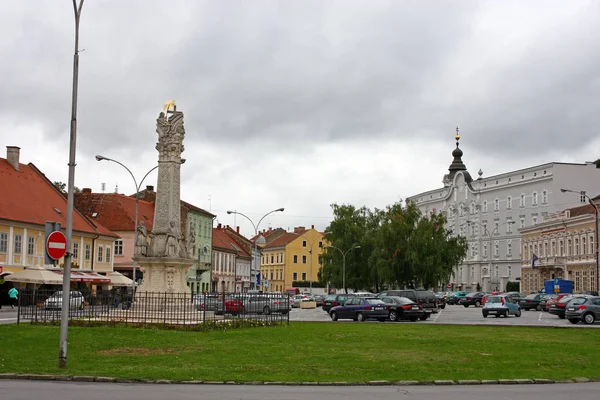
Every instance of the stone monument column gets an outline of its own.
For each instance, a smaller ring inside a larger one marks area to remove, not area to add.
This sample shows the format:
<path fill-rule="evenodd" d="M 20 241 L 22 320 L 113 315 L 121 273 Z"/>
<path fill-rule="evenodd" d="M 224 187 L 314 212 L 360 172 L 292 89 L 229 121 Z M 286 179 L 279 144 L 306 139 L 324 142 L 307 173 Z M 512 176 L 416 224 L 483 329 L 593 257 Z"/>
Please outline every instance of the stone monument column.
<path fill-rule="evenodd" d="M 136 246 L 134 258 L 145 275 L 137 292 L 157 292 L 188 293 L 189 289 L 186 284 L 187 272 L 196 259 L 190 258 L 184 236 L 180 230 L 181 226 L 180 219 L 181 208 L 180 203 L 180 173 L 182 161 L 181 155 L 184 150 L 183 141 L 185 133 L 183 122 L 183 113 L 176 110 L 175 102 L 171 101 L 165 105 L 165 109 L 159 115 L 157 122 L 158 141 L 156 148 L 159 154 L 158 181 L 156 194 L 153 229 L 145 238 L 138 235 L 138 241 L 141 245 Z M 145 241 L 145 246 L 140 242 Z"/>

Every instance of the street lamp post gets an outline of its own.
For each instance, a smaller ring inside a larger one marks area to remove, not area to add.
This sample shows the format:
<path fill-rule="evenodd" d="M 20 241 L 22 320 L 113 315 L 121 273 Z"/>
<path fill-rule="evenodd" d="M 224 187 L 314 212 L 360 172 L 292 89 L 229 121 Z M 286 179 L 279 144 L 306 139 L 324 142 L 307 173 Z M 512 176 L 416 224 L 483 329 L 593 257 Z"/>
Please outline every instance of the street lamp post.
<path fill-rule="evenodd" d="M 261 217 L 257 224 L 254 224 L 251 218 L 241 212 L 229 210 L 228 209 L 227 214 L 235 214 L 240 215 L 246 218 L 252 225 L 254 229 L 255 233 L 253 251 L 253 262 L 256 272 L 256 265 L 255 260 L 259 259 L 256 255 L 258 251 L 257 243 L 258 229 L 263 219 L 267 216 L 273 213 L 278 212 L 283 212 L 284 208 L 282 207 L 271 211 L 267 213 Z M 260 267 L 258 270 L 260 275 Z M 284 277 L 284 283 L 285 281 L 285 275 Z M 236 285 L 237 287 L 237 282 Z"/>
<path fill-rule="evenodd" d="M 598 236 L 600 231 L 599 222 L 599 217 L 600 211 L 597 206 L 585 191 L 578 191 L 567 189 L 561 188 L 561 193 L 569 192 L 578 194 L 585 197 L 595 210 L 595 245 L 596 249 L 595 253 L 596 263 L 596 290 L 600 293 L 600 257 L 599 253 L 600 249 L 600 239 Z"/>
<path fill-rule="evenodd" d="M 120 162 L 116 160 L 100 155 L 96 155 L 95 157 L 97 161 L 110 161 L 118 164 L 127 170 L 130 174 L 134 182 L 136 188 L 135 201 L 135 211 L 134 234 L 134 250 L 137 243 L 138 231 L 137 226 L 138 228 L 139 197 L 140 189 L 146 177 L 153 171 L 158 168 L 158 165 L 149 170 L 144 176 L 138 184 L 136 179 L 131 170 L 126 166 Z M 132 261 L 132 267 L 133 289 L 135 291 L 137 281 L 136 276 L 136 263 L 134 259 Z"/>
<path fill-rule="evenodd" d="M 362 247 L 359 245 L 354 245 L 344 252 L 344 251 L 337 247 L 332 245 L 329 245 L 325 247 L 330 247 L 340 251 L 343 257 L 343 270 L 342 268 L 343 288 L 346 293 L 347 293 L 346 285 L 345 266 L 345 261 L 347 253 L 354 249 Z"/>
<path fill-rule="evenodd" d="M 70 126 L 70 136 L 68 172 L 67 203 L 66 226 L 65 232 L 68 252 L 65 252 L 63 278 L 63 290 L 61 316 L 60 330 L 59 335 L 59 357 L 58 364 L 59 368 L 66 368 L 67 364 L 68 327 L 70 287 L 70 275 L 72 260 L 72 236 L 73 220 L 74 198 L 74 188 L 76 157 L 77 117 L 78 81 L 79 59 L 79 30 L 81 13 L 84 0 L 80 0 L 79 5 L 73 0 L 73 5 L 75 20 L 75 40 L 73 64 L 72 103 Z"/>

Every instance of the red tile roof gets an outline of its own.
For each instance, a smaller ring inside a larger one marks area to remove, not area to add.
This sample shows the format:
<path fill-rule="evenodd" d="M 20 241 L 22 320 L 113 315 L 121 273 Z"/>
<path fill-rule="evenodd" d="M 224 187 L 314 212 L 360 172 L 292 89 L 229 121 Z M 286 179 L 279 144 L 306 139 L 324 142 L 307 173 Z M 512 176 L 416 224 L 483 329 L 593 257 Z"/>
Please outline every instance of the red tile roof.
<path fill-rule="evenodd" d="M 15 170 L 11 164 L 4 158 L 0 158 L 0 219 L 18 222 L 29 223 L 44 226 L 46 221 L 60 222 L 62 228 L 66 228 L 67 201 L 64 195 L 56 189 L 50 180 L 32 164 L 19 164 L 19 170 Z M 99 223 L 91 221 L 74 209 L 73 216 L 73 231 L 85 233 L 98 234 L 113 237 L 119 237 L 115 233 Z"/>
<path fill-rule="evenodd" d="M 272 241 L 266 244 L 263 248 L 263 250 L 267 250 L 277 248 L 284 247 L 288 244 L 297 239 L 300 237 L 299 235 L 294 233 L 286 232 Z"/>
<path fill-rule="evenodd" d="M 595 210 L 593 206 L 591 204 L 588 204 L 580 206 L 573 208 L 567 209 L 568 212 L 569 210 L 569 215 L 570 217 L 574 217 L 589 214 L 594 214 Z"/>
<path fill-rule="evenodd" d="M 225 232 L 225 228 L 220 228 L 216 227 L 218 228 L 213 228 L 213 233 L 212 242 L 213 248 L 222 251 L 231 252 L 236 254 L 241 257 L 251 258 L 250 253 L 244 249 L 244 246 L 242 246 L 233 239 L 230 235 Z"/>
<path fill-rule="evenodd" d="M 93 193 L 86 191 L 75 194 L 75 207 L 90 218 L 96 213 L 96 215 L 93 219 L 115 231 L 131 231 L 135 230 L 135 198 L 123 194 L 113 193 Z M 138 219 L 138 223 L 143 220 L 148 230 L 152 231 L 154 212 L 154 204 L 143 200 L 139 200 Z"/>

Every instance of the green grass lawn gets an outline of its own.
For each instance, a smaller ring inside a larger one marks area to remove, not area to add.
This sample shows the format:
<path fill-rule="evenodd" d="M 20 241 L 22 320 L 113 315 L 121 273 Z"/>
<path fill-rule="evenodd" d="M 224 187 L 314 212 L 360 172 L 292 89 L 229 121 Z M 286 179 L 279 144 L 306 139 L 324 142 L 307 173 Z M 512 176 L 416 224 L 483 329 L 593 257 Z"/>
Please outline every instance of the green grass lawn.
<path fill-rule="evenodd" d="M 600 331 L 593 329 L 573 329 L 396 324 L 318 323 L 293 323 L 288 326 L 239 329 L 224 331 L 192 332 L 146 329 L 69 327 L 68 366 L 66 370 L 58 370 L 59 326 L 0 325 L 2 348 L 0 352 L 0 373 L 87 375 L 128 378 L 249 382 L 254 381 L 300 382 L 305 381 L 336 382 L 364 382 L 374 380 L 434 380 L 535 378 L 562 379 L 577 377 L 600 379 Z"/>

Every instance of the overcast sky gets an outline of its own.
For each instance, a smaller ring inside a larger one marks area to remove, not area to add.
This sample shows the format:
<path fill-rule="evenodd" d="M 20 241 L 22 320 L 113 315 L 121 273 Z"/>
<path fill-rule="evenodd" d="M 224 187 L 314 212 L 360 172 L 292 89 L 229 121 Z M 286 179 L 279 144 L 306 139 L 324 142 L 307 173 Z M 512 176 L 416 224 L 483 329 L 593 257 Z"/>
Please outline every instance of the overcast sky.
<path fill-rule="evenodd" d="M 285 206 L 285 212 L 266 217 L 257 228 L 307 226 L 323 230 L 332 218 L 331 203 L 382 208 L 406 197 L 438 187 L 452 160 L 455 126 L 460 126 L 463 161 L 474 177 L 480 168 L 486 176 L 553 161 L 576 162 L 594 161 L 600 157 L 600 1 L 370 1 L 96 0 L 85 0 L 81 20 L 76 186 L 99 192 L 104 182 L 107 192 L 135 193 L 134 181 L 118 164 L 94 161 L 97 153 L 123 162 L 139 179 L 157 163 L 155 121 L 164 103 L 173 98 L 185 116 L 185 163 L 182 167 L 182 199 L 215 213 L 219 223 L 240 225 L 244 235 L 255 231 L 246 220 L 227 215 L 225 210 L 238 210 L 256 222 L 268 211 Z M 21 163 L 35 163 L 51 180 L 67 182 L 74 37 L 74 18 L 71 0 L 0 1 L 0 91 L 1 143 L 21 147 Z M 143 183 L 156 185 L 156 172 Z"/>

